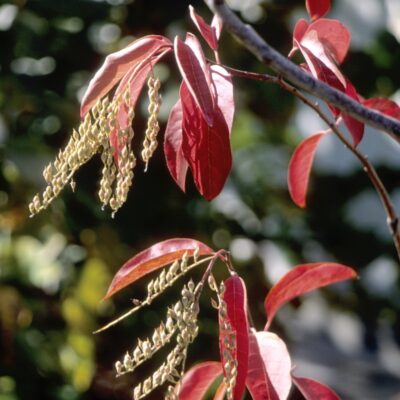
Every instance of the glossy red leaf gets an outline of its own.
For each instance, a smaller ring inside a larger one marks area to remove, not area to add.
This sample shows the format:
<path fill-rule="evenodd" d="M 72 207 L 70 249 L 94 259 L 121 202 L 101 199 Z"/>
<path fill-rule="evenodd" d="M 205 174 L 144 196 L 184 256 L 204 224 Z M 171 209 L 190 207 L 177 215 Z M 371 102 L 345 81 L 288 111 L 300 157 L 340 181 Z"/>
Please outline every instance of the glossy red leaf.
<path fill-rule="evenodd" d="M 299 390 L 305 398 L 307 400 L 340 400 L 339 396 L 331 389 L 325 385 L 313 379 L 297 377 L 293 376 L 292 378 L 295 385 Z"/>
<path fill-rule="evenodd" d="M 215 29 L 215 32 L 217 40 L 218 41 L 220 37 L 222 30 L 223 26 L 223 22 L 221 18 L 220 18 L 218 14 L 215 14 L 213 18 L 211 23 L 211 27 Z"/>
<path fill-rule="evenodd" d="M 132 67 L 133 64 L 138 64 L 147 59 L 151 58 L 158 51 L 172 47 L 171 42 L 165 37 L 157 35 L 149 35 L 135 41 L 130 45 L 121 50 L 107 56 L 103 64 L 91 80 L 82 100 L 81 107 L 81 118 L 91 109 L 94 104 L 115 86 Z"/>
<path fill-rule="evenodd" d="M 181 102 L 179 99 L 172 109 L 169 116 L 164 137 L 164 152 L 168 169 L 171 175 L 179 187 L 185 192 L 185 186 L 188 164 L 184 156 L 182 148 L 182 107 Z"/>
<path fill-rule="evenodd" d="M 337 64 L 341 64 L 344 60 L 348 52 L 350 46 L 351 36 L 349 31 L 340 21 L 332 19 L 318 19 L 318 20 L 310 24 L 305 35 L 303 36 L 302 41 L 303 41 L 306 35 L 312 31 L 316 32 L 319 41 L 325 49 L 328 55 L 332 57 Z"/>
<path fill-rule="evenodd" d="M 208 71 L 202 67 L 201 58 L 199 58 L 190 46 L 180 40 L 177 36 L 174 43 L 175 54 L 178 66 L 182 75 L 183 79 L 200 110 L 208 126 L 212 127 L 214 120 L 214 105 L 210 87 L 209 86 L 207 78 Z"/>
<path fill-rule="evenodd" d="M 236 347 L 234 351 L 234 357 L 237 362 L 237 370 L 236 381 L 233 393 L 233 400 L 240 400 L 245 390 L 245 384 L 248 370 L 249 340 L 249 329 L 247 313 L 247 300 L 246 287 L 242 279 L 238 275 L 233 275 L 224 281 L 225 286 L 225 290 L 223 294 L 223 300 L 225 301 L 227 309 L 227 317 L 232 329 L 235 333 L 236 339 Z M 225 364 L 224 351 L 230 351 L 226 349 L 224 340 L 225 334 L 220 325 L 220 333 L 219 337 L 221 358 L 223 366 Z"/>
<path fill-rule="evenodd" d="M 214 114 L 214 123 L 212 127 L 208 125 L 184 82 L 180 91 L 180 96 L 183 108 L 183 128 L 182 147 L 184 155 L 191 169 L 196 186 L 199 191 L 207 200 L 211 200 L 219 194 L 223 187 L 230 172 L 232 165 L 232 158 L 230 146 L 229 129 L 222 113 L 219 107 L 215 107 Z"/>
<path fill-rule="evenodd" d="M 191 18 L 194 23 L 204 39 L 211 48 L 211 49 L 216 50 L 218 49 L 218 42 L 216 34 L 216 30 L 215 27 L 211 26 L 205 22 L 203 18 L 197 14 L 194 8 L 190 4 L 189 9 Z"/>
<path fill-rule="evenodd" d="M 372 108 L 384 114 L 389 116 L 400 120 L 400 106 L 395 102 L 389 99 L 384 98 L 380 97 L 375 97 L 362 101 L 364 102 L 361 103 L 367 107 Z"/>
<path fill-rule="evenodd" d="M 352 137 L 354 145 L 357 146 L 363 138 L 364 130 L 364 124 L 349 115 L 342 113 L 342 118 Z M 359 99 L 357 93 L 354 87 L 350 81 L 346 80 L 346 88 L 345 93 L 350 97 L 359 102 Z"/>
<path fill-rule="evenodd" d="M 289 394 L 292 385 L 291 378 L 291 367 L 292 369 L 291 359 L 285 343 L 275 334 L 263 331 L 261 332 L 250 333 L 250 341 L 249 366 L 246 384 L 251 394 L 253 399 L 286 400 Z"/>
<path fill-rule="evenodd" d="M 357 275 L 355 271 L 351 268 L 341 264 L 329 262 L 322 263 L 314 263 L 299 265 L 295 267 L 281 278 L 270 290 L 265 300 L 264 305 L 268 319 L 265 330 L 267 331 L 277 311 L 286 303 L 296 297 L 321 287 L 341 281 L 349 279 L 354 279 Z"/>
<path fill-rule="evenodd" d="M 312 165 L 317 147 L 320 141 L 325 135 L 323 132 L 312 135 L 300 143 L 295 150 L 290 160 L 288 170 L 288 186 L 290 195 L 295 204 L 303 208 L 306 206 L 306 197 Z"/>
<path fill-rule="evenodd" d="M 330 70 L 345 88 L 346 82 L 345 78 L 330 55 L 328 54 L 326 49 L 323 44 L 319 40 L 316 31 L 312 30 L 306 33 L 301 41 L 298 45 L 309 68 L 314 77 L 321 80 L 325 80 L 323 75 L 325 68 Z"/>
<path fill-rule="evenodd" d="M 315 20 L 322 17 L 327 14 L 330 8 L 331 4 L 331 0 L 306 0 L 306 8 L 311 19 Z"/>
<path fill-rule="evenodd" d="M 158 269 L 163 267 L 176 260 L 181 258 L 186 251 L 190 257 L 198 247 L 199 251 L 199 255 L 206 255 L 213 254 L 213 250 L 203 243 L 192 239 L 180 238 L 176 238 L 160 242 L 141 252 L 130 259 L 121 267 L 114 277 L 108 289 L 105 299 L 110 297 L 123 288 L 133 283 L 148 274 Z"/>
<path fill-rule="evenodd" d="M 217 65 L 214 65 L 210 67 L 211 73 L 211 78 L 212 82 L 213 94 L 215 101 L 216 107 L 219 108 L 223 115 L 230 134 L 231 132 L 235 108 L 232 78 L 231 74 L 227 71 L 221 66 Z"/>
<path fill-rule="evenodd" d="M 276 400 L 280 399 L 271 381 L 267 372 L 256 335 L 250 331 L 249 334 L 249 359 L 248 372 L 246 380 L 246 385 L 253 399 Z"/>
<path fill-rule="evenodd" d="M 222 367 L 220 362 L 213 362 L 209 361 L 198 364 L 193 367 L 186 372 L 182 379 L 179 392 L 179 400 L 202 400 L 207 391 L 218 376 L 222 374 Z"/>
<path fill-rule="evenodd" d="M 299 19 L 296 23 L 296 24 L 293 31 L 293 46 L 290 52 L 288 56 L 290 59 L 299 48 L 299 44 L 304 35 L 307 31 L 309 24 L 305 19 Z"/>

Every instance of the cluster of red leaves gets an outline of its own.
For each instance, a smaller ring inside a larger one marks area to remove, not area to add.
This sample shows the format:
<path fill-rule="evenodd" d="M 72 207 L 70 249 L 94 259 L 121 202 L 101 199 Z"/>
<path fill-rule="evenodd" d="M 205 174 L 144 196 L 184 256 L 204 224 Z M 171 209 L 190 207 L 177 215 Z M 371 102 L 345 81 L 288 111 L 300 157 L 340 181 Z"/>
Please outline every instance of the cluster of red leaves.
<path fill-rule="evenodd" d="M 258 331 L 249 326 L 246 287 L 244 281 L 235 273 L 224 281 L 225 287 L 223 299 L 227 307 L 227 317 L 236 338 L 236 346 L 234 357 L 237 367 L 237 373 L 233 396 L 233 400 L 240 400 L 247 388 L 253 399 L 280 400 L 287 399 L 293 384 L 297 387 L 307 400 L 323 399 L 328 400 L 338 400 L 338 396 L 330 389 L 324 385 L 311 379 L 292 376 L 293 366 L 286 345 L 280 337 L 269 331 L 272 322 L 279 309 L 294 298 L 321 287 L 337 282 L 357 277 L 355 271 L 349 267 L 335 263 L 314 263 L 296 266 L 279 280 L 271 289 L 265 299 L 264 306 L 268 320 L 264 330 Z M 199 248 L 199 255 L 219 257 L 211 248 L 200 242 L 190 239 L 177 238 L 158 243 L 135 256 L 122 266 L 113 279 L 106 296 L 108 298 L 148 274 L 155 271 L 180 258 L 185 252 L 190 255 Z M 220 344 L 221 362 L 213 361 L 199 363 L 188 371 L 182 379 L 179 396 L 180 400 L 201 400 L 216 379 L 225 373 L 224 364 L 225 343 L 223 329 L 220 329 L 219 340 Z M 226 388 L 223 380 L 215 394 L 214 400 L 223 399 Z"/>
<path fill-rule="evenodd" d="M 234 112 L 233 87 L 230 74 L 220 65 L 211 65 L 206 59 L 201 46 L 195 35 L 188 32 L 184 41 L 177 36 L 173 42 L 162 36 L 150 35 L 137 40 L 125 48 L 108 56 L 91 81 L 82 101 L 81 112 L 82 117 L 102 98 L 116 86 L 113 95 L 115 99 L 128 88 L 130 95 L 130 107 L 134 108 L 147 78 L 158 61 L 167 54 L 173 51 L 182 77 L 179 99 L 170 112 L 164 138 L 164 150 L 167 165 L 173 179 L 184 192 L 188 167 L 191 171 L 197 188 L 206 199 L 211 200 L 220 192 L 231 170 L 232 160 L 230 145 L 230 135 Z M 202 36 L 215 53 L 218 49 L 218 41 L 222 27 L 219 18 L 215 17 L 210 26 L 190 6 L 190 14 L 192 19 Z M 117 124 L 109 139 L 115 150 L 120 147 L 117 132 L 126 128 L 129 123 L 127 105 L 122 101 L 118 111 Z"/>
<path fill-rule="evenodd" d="M 306 7 L 312 22 L 301 19 L 296 23 L 293 34 L 293 48 L 289 54 L 290 58 L 296 51 L 300 51 L 305 61 L 303 68 L 308 71 L 316 78 L 341 91 L 362 104 L 394 118 L 400 119 L 400 107 L 393 101 L 379 97 L 365 100 L 359 95 L 351 82 L 344 76 L 339 67 L 346 57 L 349 49 L 351 35 L 347 28 L 338 20 L 322 18 L 329 12 L 331 0 L 306 0 Z M 305 140 L 297 147 L 290 161 L 288 176 L 289 191 L 294 202 L 301 207 L 305 207 L 308 182 L 314 156 L 319 142 L 326 133 L 318 132 Z M 358 145 L 363 138 L 364 130 L 364 124 L 344 113 L 332 105 L 328 105 L 336 120 L 342 119 L 352 137 L 354 146 Z"/>

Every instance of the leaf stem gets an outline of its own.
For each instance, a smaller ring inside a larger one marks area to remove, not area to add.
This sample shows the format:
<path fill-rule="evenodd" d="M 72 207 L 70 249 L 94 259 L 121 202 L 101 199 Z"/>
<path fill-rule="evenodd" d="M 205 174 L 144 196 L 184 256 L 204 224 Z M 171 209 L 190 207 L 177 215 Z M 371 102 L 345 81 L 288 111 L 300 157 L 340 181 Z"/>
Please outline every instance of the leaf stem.
<path fill-rule="evenodd" d="M 362 153 L 346 138 L 337 125 L 336 121 L 332 121 L 328 115 L 322 111 L 318 104 L 312 101 L 308 98 L 295 87 L 280 78 L 266 74 L 261 74 L 250 72 L 240 70 L 224 66 L 232 75 L 270 83 L 278 84 L 281 88 L 295 96 L 309 107 L 313 109 L 345 146 L 360 162 L 379 196 L 385 210 L 387 218 L 387 222 L 390 230 L 399 260 L 400 260 L 400 241 L 399 218 L 386 188 L 373 165 L 369 161 L 367 156 Z"/>
<path fill-rule="evenodd" d="M 297 65 L 270 46 L 251 26 L 244 23 L 239 18 L 226 4 L 224 0 L 204 0 L 208 7 L 221 18 L 224 28 L 239 40 L 243 46 L 265 64 L 271 68 L 277 73 L 298 87 L 335 106 L 342 111 L 358 120 L 376 128 L 381 129 L 392 137 L 396 142 L 400 144 L 400 121 L 384 115 L 370 108 L 364 106 L 342 92 L 315 78 L 303 70 Z"/>

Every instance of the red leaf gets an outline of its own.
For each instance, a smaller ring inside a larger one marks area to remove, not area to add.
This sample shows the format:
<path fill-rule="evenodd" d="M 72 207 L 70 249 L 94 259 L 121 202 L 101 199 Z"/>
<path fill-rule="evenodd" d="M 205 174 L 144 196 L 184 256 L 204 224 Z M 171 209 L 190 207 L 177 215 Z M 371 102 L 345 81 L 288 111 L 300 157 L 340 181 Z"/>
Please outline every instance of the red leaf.
<path fill-rule="evenodd" d="M 306 400 L 340 400 L 339 396 L 331 389 L 325 385 L 318 382 L 312 379 L 292 376 L 293 382 L 300 391 Z"/>
<path fill-rule="evenodd" d="M 289 301 L 298 296 L 318 288 L 344 280 L 355 278 L 358 274 L 351 268 L 337 263 L 325 262 L 323 263 L 315 263 L 299 265 L 295 267 L 281 278 L 272 288 L 269 292 L 265 300 L 264 304 L 268 320 L 265 330 L 267 331 L 276 313 L 280 307 Z"/>
<path fill-rule="evenodd" d="M 123 288 L 133 283 L 144 276 L 182 257 L 186 251 L 190 257 L 198 247 L 200 255 L 204 255 L 213 254 L 213 250 L 201 242 L 192 239 L 178 238 L 160 242 L 141 252 L 126 262 L 119 270 L 114 277 L 108 289 L 105 299 L 109 298 Z"/>
<path fill-rule="evenodd" d="M 81 103 L 81 118 L 85 115 L 97 101 L 101 98 L 120 81 L 123 77 L 132 67 L 133 63 L 138 64 L 144 60 L 149 58 L 158 51 L 171 48 L 172 44 L 167 38 L 157 35 L 149 35 L 135 41 L 129 46 L 106 57 L 105 61 L 90 82 Z"/>
<path fill-rule="evenodd" d="M 176 60 L 184 81 L 195 101 L 201 111 L 208 126 L 212 127 L 214 120 L 214 106 L 210 88 L 207 82 L 207 72 L 204 67 L 202 69 L 201 60 L 196 55 L 190 46 L 180 40 L 177 36 L 174 43 Z"/>
<path fill-rule="evenodd" d="M 115 92 L 114 98 L 124 91 L 127 85 L 129 85 L 129 90 L 130 96 L 129 100 L 131 108 L 134 108 L 136 104 L 140 94 L 149 74 L 153 70 L 154 66 L 164 55 L 170 51 L 170 49 L 166 49 L 155 56 L 150 56 L 149 58 L 145 59 L 138 64 L 133 65 L 129 71 L 125 75 L 120 82 Z M 124 101 L 121 103 L 118 114 L 118 121 L 120 129 L 124 129 L 129 126 L 128 109 Z"/>
<path fill-rule="evenodd" d="M 306 8 L 312 20 L 315 20 L 322 17 L 327 14 L 330 8 L 331 2 L 330 0 L 306 0 Z"/>
<path fill-rule="evenodd" d="M 319 19 L 308 26 L 307 33 L 303 36 L 302 41 L 303 41 L 306 35 L 313 31 L 316 32 L 318 40 L 323 46 L 328 54 L 337 64 L 341 64 L 344 60 L 348 52 L 350 44 L 351 38 L 350 32 L 348 30 L 340 21 L 332 19 Z"/>
<path fill-rule="evenodd" d="M 249 367 L 246 384 L 251 394 L 253 399 L 278 400 L 286 400 L 291 388 L 291 360 L 285 343 L 275 334 L 268 332 L 250 332 L 250 339 Z"/>
<path fill-rule="evenodd" d="M 246 380 L 246 385 L 253 399 L 278 400 L 279 398 L 269 377 L 262 357 L 259 344 L 256 336 L 253 332 L 249 332 L 249 361 L 248 372 Z"/>
<path fill-rule="evenodd" d="M 363 137 L 364 131 L 364 124 L 352 117 L 346 114 L 342 113 L 343 120 L 351 135 L 355 146 L 359 144 Z M 350 81 L 346 80 L 346 88 L 345 93 L 352 98 L 357 101 L 359 100 L 357 93 L 354 87 Z"/>
<path fill-rule="evenodd" d="M 211 48 L 211 49 L 216 50 L 218 49 L 218 44 L 215 27 L 213 27 L 206 23 L 203 18 L 196 13 L 194 8 L 190 5 L 189 8 L 191 18 L 194 23 L 201 34 L 202 36 Z"/>
<path fill-rule="evenodd" d="M 213 18 L 211 23 L 211 27 L 215 29 L 215 32 L 217 40 L 218 41 L 220 37 L 222 30 L 223 26 L 223 22 L 221 18 L 220 18 L 218 14 L 215 14 Z"/>
<path fill-rule="evenodd" d="M 372 108 L 382 113 L 392 117 L 400 120 L 400 106 L 395 102 L 389 99 L 384 98 L 380 97 L 375 97 L 363 101 L 362 104 L 367 107 Z"/>
<path fill-rule="evenodd" d="M 185 83 L 183 83 L 180 92 L 180 96 L 183 108 L 183 130 L 182 145 L 183 153 L 191 169 L 197 189 L 207 200 L 211 200 L 219 194 L 222 189 L 231 169 L 232 163 L 232 158 L 230 146 L 229 129 L 222 113 L 219 107 L 215 107 L 214 114 L 214 123 L 212 127 L 208 125 L 194 100 L 188 90 Z"/>
<path fill-rule="evenodd" d="M 302 38 L 307 31 L 309 24 L 305 19 L 299 19 L 296 23 L 293 33 L 293 46 L 291 50 L 288 55 L 290 59 L 299 48 L 299 42 L 300 44 Z"/>
<path fill-rule="evenodd" d="M 220 362 L 210 362 L 204 362 L 196 365 L 186 372 L 182 379 L 179 394 L 179 400 L 202 400 L 207 391 L 214 381 L 222 372 L 222 367 Z"/>
<path fill-rule="evenodd" d="M 211 77 L 216 107 L 220 109 L 223 115 L 228 128 L 229 132 L 231 132 L 234 114 L 235 110 L 235 106 L 233 93 L 233 89 L 232 78 L 231 74 L 222 67 L 218 65 L 214 65 L 210 67 L 211 71 Z"/>
<path fill-rule="evenodd" d="M 181 102 L 179 99 L 172 109 L 170 113 L 165 132 L 164 141 L 164 150 L 167 166 L 171 175 L 179 187 L 185 192 L 185 184 L 188 165 L 183 153 L 182 146 L 182 107 Z"/>
<path fill-rule="evenodd" d="M 295 204 L 303 208 L 306 206 L 306 197 L 308 186 L 311 169 L 317 147 L 321 139 L 324 137 L 325 133 L 317 133 L 307 138 L 298 145 L 293 154 L 289 163 L 288 172 L 288 186 L 290 195 Z"/>
<path fill-rule="evenodd" d="M 227 317 L 232 329 L 235 333 L 236 339 L 236 346 L 234 350 L 234 357 L 237 363 L 237 372 L 235 386 L 233 392 L 233 400 L 240 400 L 244 392 L 248 366 L 249 342 L 249 328 L 247 314 L 247 300 L 246 287 L 242 279 L 238 275 L 234 275 L 225 280 L 225 290 L 223 294 L 223 300 L 225 301 L 227 309 Z M 222 323 L 220 319 L 220 332 L 219 337 L 221 358 L 224 366 L 225 362 L 224 352 L 231 351 L 226 348 L 224 339 L 226 335 L 225 331 L 221 329 Z"/>

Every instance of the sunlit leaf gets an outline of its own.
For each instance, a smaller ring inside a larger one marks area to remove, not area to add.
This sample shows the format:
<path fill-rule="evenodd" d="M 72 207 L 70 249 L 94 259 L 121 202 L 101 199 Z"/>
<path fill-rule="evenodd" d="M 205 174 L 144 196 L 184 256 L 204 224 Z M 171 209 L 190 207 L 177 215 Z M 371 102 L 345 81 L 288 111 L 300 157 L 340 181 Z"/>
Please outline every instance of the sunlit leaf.
<path fill-rule="evenodd" d="M 181 238 L 177 238 L 160 242 L 141 252 L 126 262 L 119 270 L 114 277 L 109 287 L 105 298 L 109 298 L 123 288 L 133 283 L 144 276 L 182 257 L 185 252 L 190 256 L 199 248 L 199 255 L 213 254 L 213 250 L 201 242 L 191 239 Z"/>
<path fill-rule="evenodd" d="M 348 279 L 356 278 L 357 274 L 352 268 L 336 263 L 324 262 L 322 263 L 315 263 L 299 265 L 295 267 L 281 278 L 272 288 L 269 292 L 265 300 L 264 304 L 268 320 L 265 330 L 268 329 L 277 311 L 287 302 L 298 296 L 324 286 Z"/>
<path fill-rule="evenodd" d="M 315 20 L 322 17 L 327 14 L 330 8 L 331 2 L 331 0 L 306 0 L 306 7 L 311 19 Z"/>
<path fill-rule="evenodd" d="M 199 191 L 207 200 L 211 200 L 220 193 L 230 172 L 232 165 L 232 156 L 230 146 L 229 130 L 224 116 L 218 107 L 215 107 L 213 120 L 215 124 L 211 127 L 207 124 L 203 116 L 185 84 L 183 82 L 180 92 L 180 96 L 183 108 L 183 130 L 182 147 L 184 155 L 191 169 L 196 186 Z"/>
<path fill-rule="evenodd" d="M 194 23 L 204 39 L 213 50 L 217 50 L 218 46 L 218 44 L 215 27 L 211 26 L 205 22 L 203 18 L 197 14 L 194 8 L 190 4 L 189 9 L 191 18 Z"/>
<path fill-rule="evenodd" d="M 179 187 L 185 192 L 185 184 L 188 167 L 188 164 L 184 156 L 182 148 L 182 107 L 181 102 L 179 99 L 172 109 L 169 116 L 164 137 L 164 152 L 168 169 L 171 175 Z"/>
<path fill-rule="evenodd" d="M 285 343 L 275 334 L 263 331 L 261 332 L 251 332 L 249 338 L 250 345 L 249 354 L 249 365 L 246 383 L 247 387 L 251 394 L 253 399 L 280 400 L 286 400 L 289 394 L 291 387 L 291 360 Z"/>
<path fill-rule="evenodd" d="M 308 186 L 311 169 L 317 147 L 321 139 L 324 137 L 325 133 L 317 133 L 307 138 L 298 145 L 293 154 L 289 163 L 288 172 L 288 186 L 290 195 L 295 204 L 302 208 L 306 206 L 306 197 Z"/>
<path fill-rule="evenodd" d="M 210 67 L 211 71 L 211 75 L 213 94 L 215 99 L 216 107 L 218 107 L 222 113 L 224 117 L 227 126 L 230 134 L 232 127 L 235 108 L 232 78 L 231 74 L 222 67 L 218 65 L 214 65 Z"/>
<path fill-rule="evenodd" d="M 237 372 L 235 386 L 233 392 L 233 399 L 237 400 L 241 399 L 245 389 L 245 385 L 248 367 L 249 343 L 249 329 L 247 313 L 247 300 L 246 287 L 242 279 L 238 275 L 233 275 L 224 281 L 225 285 L 225 291 L 223 297 L 227 307 L 227 316 L 232 329 L 235 334 L 236 340 L 236 346 L 234 350 L 234 357 L 237 363 Z M 225 333 L 222 327 L 222 322 L 220 319 L 220 332 L 219 336 L 221 359 L 225 365 L 224 353 L 231 350 L 226 348 L 225 341 Z M 225 367 L 224 374 L 226 375 Z"/>
<path fill-rule="evenodd" d="M 144 60 L 149 59 L 159 51 L 171 48 L 172 44 L 167 38 L 157 35 L 149 35 L 135 41 L 130 45 L 121 50 L 107 56 L 103 64 L 91 80 L 82 100 L 81 107 L 81 118 L 87 113 L 95 103 L 114 87 L 135 64 L 139 64 Z"/>
<path fill-rule="evenodd" d="M 222 367 L 220 362 L 214 362 L 210 361 L 197 364 L 186 372 L 182 379 L 179 392 L 179 400 L 202 400 L 207 391 L 218 376 L 222 374 Z"/>
<path fill-rule="evenodd" d="M 306 400 L 340 400 L 339 396 L 331 389 L 325 385 L 319 382 L 312 379 L 292 376 L 293 382 L 300 391 Z"/>
<path fill-rule="evenodd" d="M 201 63 L 192 48 L 177 37 L 176 36 L 174 44 L 175 54 L 178 66 L 182 75 L 183 79 L 200 110 L 208 126 L 212 127 L 214 120 L 214 106 L 210 88 L 206 76 L 207 72 L 202 68 Z"/>

